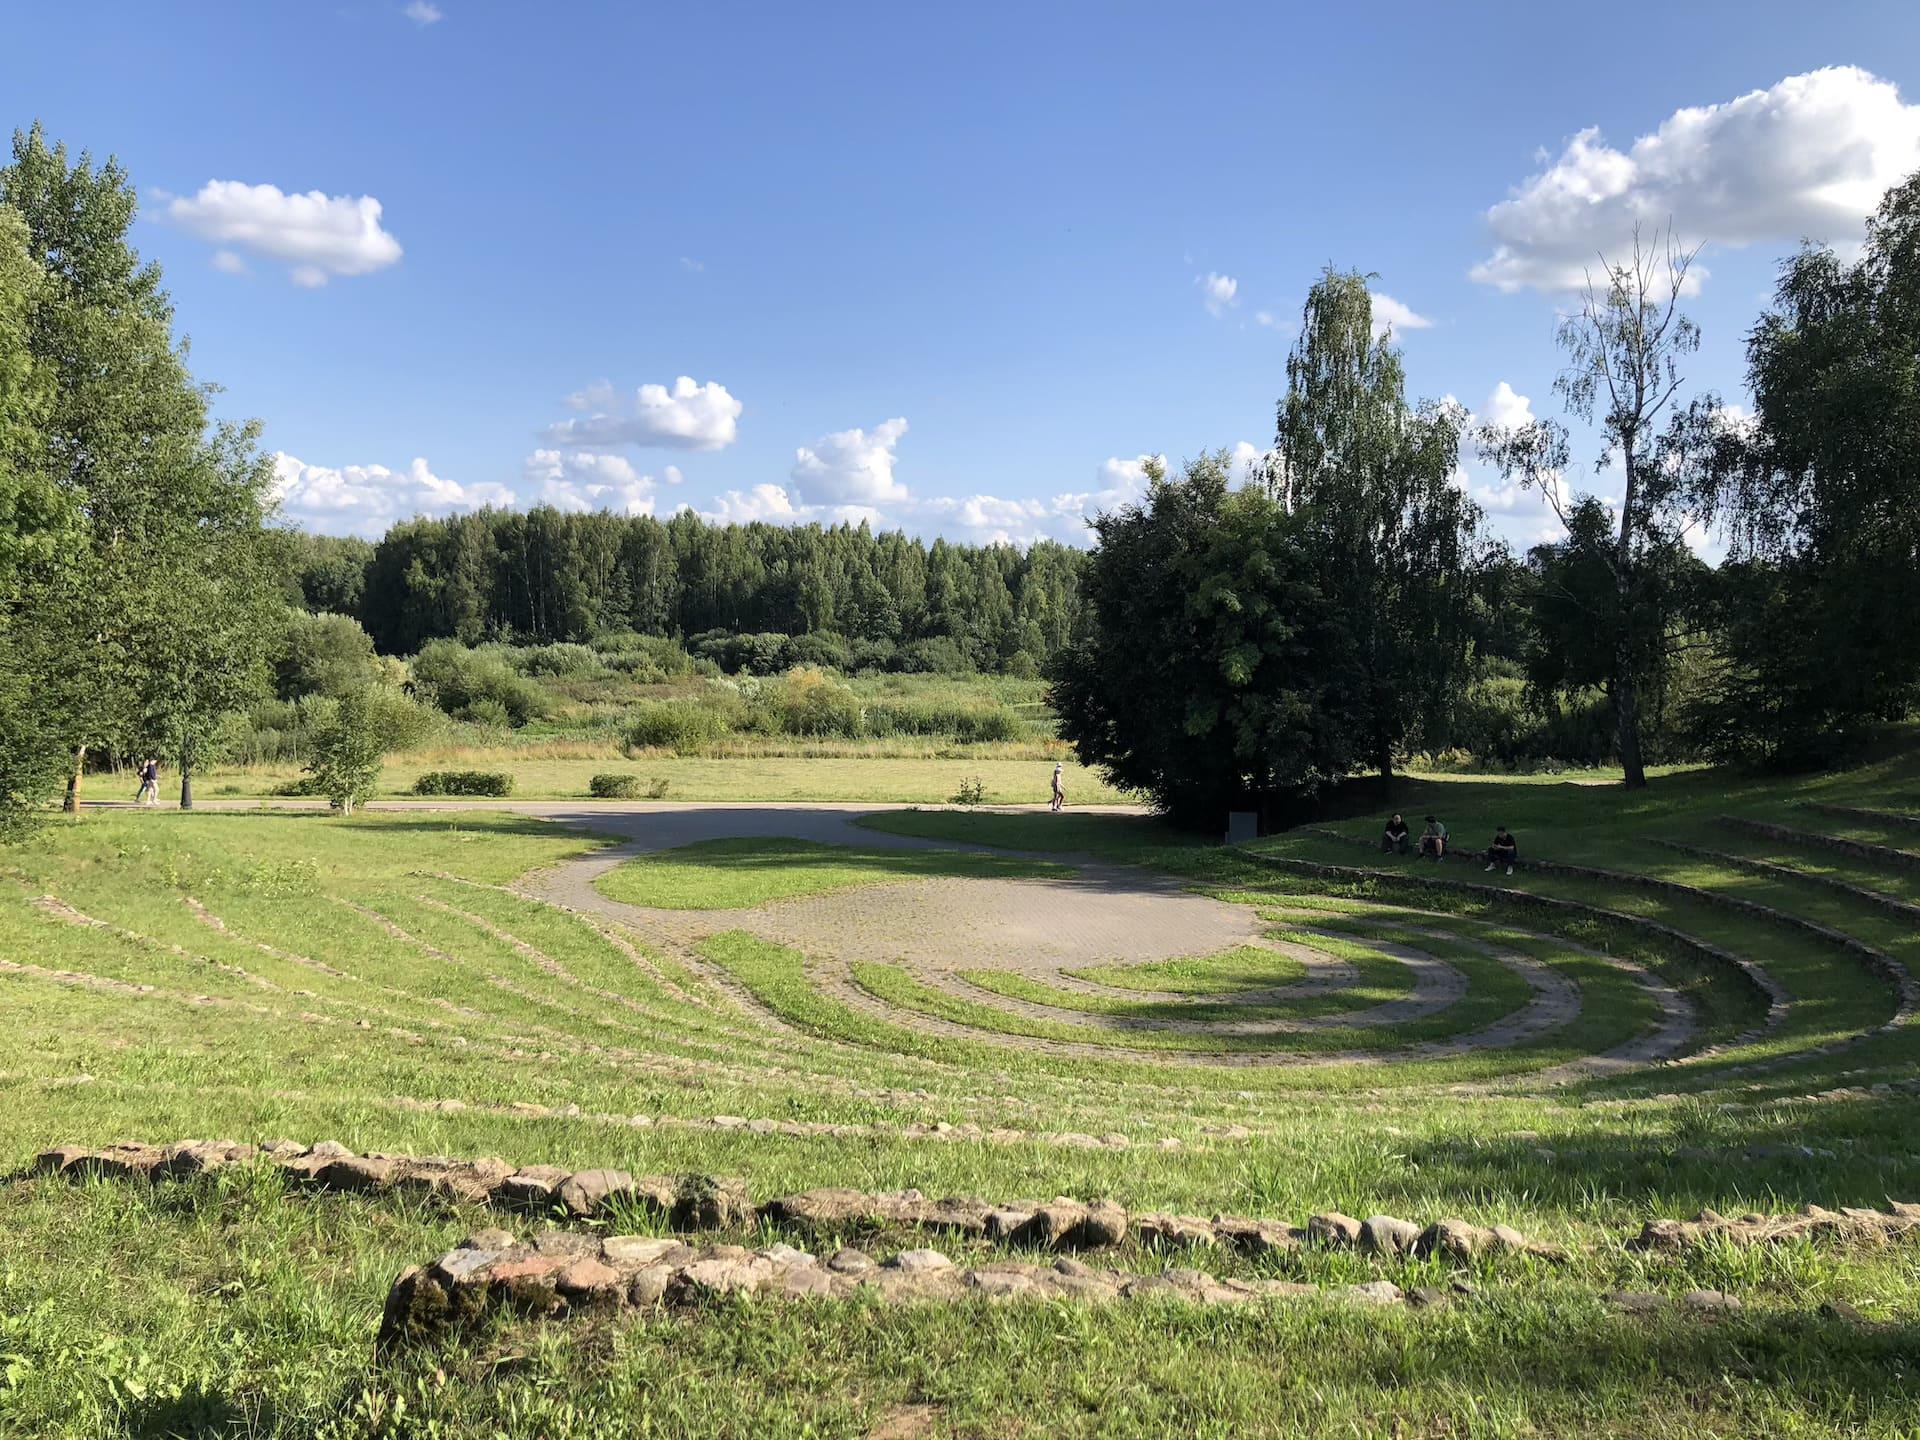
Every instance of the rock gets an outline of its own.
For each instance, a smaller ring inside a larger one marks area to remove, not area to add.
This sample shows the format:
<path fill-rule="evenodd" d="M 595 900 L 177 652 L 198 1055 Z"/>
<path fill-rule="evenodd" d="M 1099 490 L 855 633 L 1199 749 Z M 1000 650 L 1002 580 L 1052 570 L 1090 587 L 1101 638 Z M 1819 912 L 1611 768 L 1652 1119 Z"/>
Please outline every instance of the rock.
<path fill-rule="evenodd" d="M 1128 1219 L 1126 1210 L 1111 1200 L 1100 1200 L 1087 1207 L 1081 1222 L 1065 1238 L 1067 1242 L 1083 1249 L 1111 1248 L 1123 1244 L 1128 1234 Z"/>
<path fill-rule="evenodd" d="M 1198 1217 L 1152 1213 L 1138 1217 L 1135 1223 L 1137 1236 L 1141 1245 L 1168 1248 L 1181 1248 L 1191 1246 L 1212 1246 L 1218 1242 L 1213 1223 Z"/>
<path fill-rule="evenodd" d="M 1009 1207 L 996 1207 L 987 1210 L 985 1216 L 985 1233 L 988 1238 L 1005 1241 L 1010 1240 L 1027 1228 L 1034 1221 L 1034 1212 L 1029 1209 Z"/>
<path fill-rule="evenodd" d="M 1415 1308 L 1442 1308 L 1452 1303 L 1455 1297 L 1449 1289 L 1433 1286 L 1419 1286 L 1407 1292 L 1407 1299 Z"/>
<path fill-rule="evenodd" d="M 1068 1243 L 1068 1237 L 1078 1230 L 1087 1217 L 1087 1207 L 1075 1201 L 1058 1199 L 1036 1209 L 1029 1224 L 1012 1238 L 1016 1240 L 1045 1247 L 1055 1247 Z"/>
<path fill-rule="evenodd" d="M 558 1292 L 572 1304 L 597 1301 L 610 1303 L 617 1298 L 623 1277 L 613 1268 L 594 1256 L 586 1255 L 575 1259 L 556 1275 L 555 1282 Z"/>
<path fill-rule="evenodd" d="M 870 1198 L 865 1192 L 850 1188 L 833 1187 L 776 1198 L 765 1207 L 766 1216 L 776 1222 L 812 1230 L 833 1230 L 846 1229 L 869 1220 L 872 1210 Z"/>
<path fill-rule="evenodd" d="M 591 1235 L 577 1231 L 549 1228 L 532 1237 L 529 1246 L 533 1253 L 546 1256 L 558 1256 L 569 1260 L 587 1255 L 600 1255 L 601 1246 Z"/>
<path fill-rule="evenodd" d="M 57 1174 L 66 1172 L 91 1153 L 87 1146 L 76 1145 L 62 1145 L 41 1152 L 36 1156 L 31 1171 L 36 1174 Z"/>
<path fill-rule="evenodd" d="M 827 1262 L 827 1267 L 837 1273 L 853 1275 L 863 1274 L 875 1268 L 876 1262 L 864 1252 L 850 1248 L 841 1248 Z"/>
<path fill-rule="evenodd" d="M 1327 1248 L 1351 1248 L 1357 1244 L 1361 1233 L 1361 1222 L 1339 1212 L 1326 1212 L 1309 1217 L 1306 1229 L 1308 1243 Z"/>
<path fill-rule="evenodd" d="M 535 1254 L 496 1262 L 489 1274 L 490 1289 L 496 1291 L 514 1308 L 531 1313 L 544 1313 L 554 1308 L 558 1300 L 555 1276 L 571 1262 L 565 1255 L 539 1255 Z"/>
<path fill-rule="evenodd" d="M 888 1268 L 914 1273 L 946 1270 L 953 1268 L 953 1261 L 942 1252 L 930 1249 L 915 1249 L 902 1252 L 886 1263 Z"/>
<path fill-rule="evenodd" d="M 514 1236 L 507 1230 L 495 1227 L 489 1227 L 475 1231 L 461 1242 L 463 1248 L 475 1250 L 505 1251 L 513 1247 L 515 1240 Z"/>
<path fill-rule="evenodd" d="M 1397 1256 L 1410 1253 L 1422 1232 L 1418 1225 L 1392 1216 L 1375 1215 L 1362 1222 L 1359 1240 L 1359 1247 L 1372 1255 Z"/>
<path fill-rule="evenodd" d="M 1413 1253 L 1422 1258 L 1437 1257 L 1456 1264 L 1468 1262 L 1487 1251 L 1494 1242 L 1491 1231 L 1456 1218 L 1447 1218 L 1435 1222 L 1419 1235 Z"/>
<path fill-rule="evenodd" d="M 800 1266 L 796 1265 L 779 1272 L 774 1283 L 780 1294 L 793 1298 L 830 1298 L 834 1292 L 834 1278 L 831 1273 L 813 1265 Z"/>
<path fill-rule="evenodd" d="M 635 1236 L 610 1236 L 601 1241 L 601 1252 L 608 1263 L 629 1268 L 653 1265 L 669 1258 L 676 1251 L 689 1249 L 676 1239 Z"/>
<path fill-rule="evenodd" d="M 1823 1303 L 1819 1309 L 1820 1318 L 1851 1324 L 1865 1324 L 1868 1318 L 1855 1306 L 1845 1300 L 1835 1299 Z"/>
<path fill-rule="evenodd" d="M 779 1266 L 813 1267 L 818 1264 L 817 1258 L 811 1253 L 783 1243 L 777 1243 L 758 1252 L 762 1257 Z"/>
<path fill-rule="evenodd" d="M 1682 1296 L 1678 1304 L 1684 1310 L 1697 1313 L 1727 1313 L 1741 1310 L 1742 1304 L 1737 1297 L 1715 1289 L 1695 1289 Z"/>
<path fill-rule="evenodd" d="M 1297 1251 L 1306 1239 L 1306 1233 L 1275 1221 L 1222 1217 L 1212 1221 L 1211 1227 L 1216 1240 L 1243 1255 L 1256 1256 Z"/>
<path fill-rule="evenodd" d="M 649 1307 L 660 1303 L 664 1299 L 673 1274 L 672 1268 L 665 1264 L 654 1264 L 640 1269 L 631 1276 L 627 1290 L 628 1304 L 638 1307 Z"/>
<path fill-rule="evenodd" d="M 350 1156 L 330 1161 L 315 1173 L 316 1182 L 326 1189 L 357 1193 L 370 1193 L 385 1189 L 396 1168 L 396 1162 L 391 1158 L 370 1155 L 361 1157 Z"/>
<path fill-rule="evenodd" d="M 521 1168 L 505 1179 L 495 1189 L 494 1195 L 504 1203 L 531 1208 L 542 1208 L 552 1203 L 559 1186 L 570 1177 L 566 1171 L 552 1165 L 536 1165 Z"/>
<path fill-rule="evenodd" d="M 1008 1299 L 1032 1295 L 1035 1289 L 1035 1282 L 1029 1267 L 1009 1264 L 980 1268 L 969 1273 L 966 1278 L 967 1286 L 990 1298 Z"/>
<path fill-rule="evenodd" d="M 680 1268 L 675 1281 L 669 1283 L 668 1292 L 671 1297 L 677 1287 L 685 1298 L 739 1294 L 752 1294 L 772 1270 L 765 1262 L 749 1256 L 716 1257 L 697 1260 Z"/>
<path fill-rule="evenodd" d="M 1379 1280 L 1347 1286 L 1341 1293 L 1351 1300 L 1370 1305 L 1394 1305 L 1402 1302 L 1405 1296 L 1398 1286 L 1389 1281 Z"/>
<path fill-rule="evenodd" d="M 743 1181 L 702 1176 L 689 1176 L 679 1184 L 673 1212 L 674 1223 L 682 1228 L 697 1229 L 727 1229 L 743 1227 L 754 1220 L 755 1212 Z"/>
<path fill-rule="evenodd" d="M 574 1173 L 557 1188 L 557 1198 L 570 1214 L 582 1217 L 590 1217 L 603 1211 L 609 1201 L 630 1195 L 633 1191 L 633 1177 L 626 1171 L 614 1169 L 593 1169 Z"/>

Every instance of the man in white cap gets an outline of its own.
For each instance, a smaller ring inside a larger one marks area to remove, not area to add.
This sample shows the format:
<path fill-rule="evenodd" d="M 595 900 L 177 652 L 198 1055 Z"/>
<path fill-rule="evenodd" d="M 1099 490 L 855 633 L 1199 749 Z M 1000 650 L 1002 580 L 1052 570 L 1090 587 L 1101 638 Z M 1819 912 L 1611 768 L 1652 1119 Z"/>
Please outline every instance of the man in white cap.
<path fill-rule="evenodd" d="M 1063 770 L 1063 762 L 1057 762 L 1052 774 L 1050 812 L 1057 813 L 1061 811 L 1065 801 Z"/>

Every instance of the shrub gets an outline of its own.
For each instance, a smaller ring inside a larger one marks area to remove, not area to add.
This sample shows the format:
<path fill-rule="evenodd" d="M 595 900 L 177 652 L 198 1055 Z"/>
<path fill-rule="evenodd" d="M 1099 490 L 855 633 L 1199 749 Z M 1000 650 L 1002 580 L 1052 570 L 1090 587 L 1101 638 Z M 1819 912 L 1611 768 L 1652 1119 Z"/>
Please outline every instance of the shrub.
<path fill-rule="evenodd" d="M 898 666 L 898 647 L 889 639 L 856 639 L 850 644 L 848 668 L 857 672 L 876 671 L 890 671 Z"/>
<path fill-rule="evenodd" d="M 370 688 L 348 692 L 333 706 L 330 718 L 316 730 L 309 769 L 317 792 L 325 796 L 342 816 L 350 816 L 356 804 L 374 794 L 384 747 Z"/>
<path fill-rule="evenodd" d="M 792 637 L 785 645 L 782 659 L 787 667 L 810 666 L 845 671 L 850 667 L 851 652 L 847 639 L 833 632 L 823 631 Z"/>
<path fill-rule="evenodd" d="M 985 798 L 984 780 L 977 776 L 962 781 L 952 798 L 952 803 L 967 806 L 982 804 Z"/>
<path fill-rule="evenodd" d="M 469 771 L 424 771 L 413 784 L 413 793 L 420 795 L 474 796 L 504 797 L 512 793 L 515 778 L 508 772 Z"/>
<path fill-rule="evenodd" d="M 605 772 L 593 775 L 589 783 L 589 794 L 596 798 L 617 799 L 637 799 L 643 794 L 643 777 L 628 773 Z M 644 792 L 647 799 L 665 799 L 670 784 L 664 777 L 645 782 Z"/>
<path fill-rule="evenodd" d="M 869 703 L 866 714 L 867 731 L 874 736 L 908 735 L 930 737 L 949 737 L 964 743 L 1013 741 L 1026 737 L 1027 726 L 1014 711 L 1000 703 L 969 696 L 912 696 L 887 698 Z"/>
<path fill-rule="evenodd" d="M 638 684 L 653 684 L 694 673 L 694 662 L 685 649 L 670 639 L 624 631 L 597 637 L 591 644 L 605 668 L 629 676 Z"/>
<path fill-rule="evenodd" d="M 518 728 L 549 710 L 548 694 L 535 682 L 520 674 L 497 649 L 472 650 L 452 640 L 436 640 L 423 647 L 411 665 L 415 683 L 431 693 L 439 708 L 449 714 L 469 718 L 487 717 L 482 723 L 506 723 Z"/>
<path fill-rule="evenodd" d="M 661 701 L 646 701 L 636 706 L 631 714 L 626 740 L 628 749 L 656 748 L 669 749 L 679 754 L 698 753 L 727 735 L 730 728 L 720 714 L 710 707 L 691 700 L 677 699 Z"/>
<path fill-rule="evenodd" d="M 512 715 L 504 703 L 491 696 L 483 696 L 469 702 L 454 712 L 454 718 L 490 729 L 512 729 Z"/>
<path fill-rule="evenodd" d="M 511 661 L 523 674 L 533 676 L 579 676 L 592 674 L 604 668 L 600 656 L 589 646 L 571 643 L 555 643 L 514 651 Z"/>
<path fill-rule="evenodd" d="M 973 669 L 959 644 L 950 637 L 938 636 L 913 642 L 900 648 L 898 663 L 901 670 L 912 673 L 964 674 Z"/>
<path fill-rule="evenodd" d="M 373 681 L 377 672 L 373 641 L 355 619 L 338 614 L 294 612 L 289 614 L 280 652 L 274 663 L 274 691 L 281 700 L 293 700 L 312 694 L 336 696 Z"/>
<path fill-rule="evenodd" d="M 861 703 L 853 691 L 814 666 L 797 667 L 776 681 L 766 683 L 759 689 L 756 718 L 761 728 L 791 736 L 853 738 L 862 734 L 863 714 Z"/>

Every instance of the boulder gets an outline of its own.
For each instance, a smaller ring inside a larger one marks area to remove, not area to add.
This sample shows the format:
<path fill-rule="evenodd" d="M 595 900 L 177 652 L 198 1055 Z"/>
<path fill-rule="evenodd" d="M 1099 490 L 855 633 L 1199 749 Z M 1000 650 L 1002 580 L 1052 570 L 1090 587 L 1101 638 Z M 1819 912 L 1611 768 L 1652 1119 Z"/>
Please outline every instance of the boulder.
<path fill-rule="evenodd" d="M 1437 1257 L 1456 1264 L 1466 1263 L 1489 1250 L 1494 1243 L 1491 1231 L 1456 1218 L 1446 1218 L 1435 1222 L 1420 1234 L 1414 1246 L 1414 1253 L 1421 1258 Z"/>
<path fill-rule="evenodd" d="M 1359 1242 L 1362 1227 L 1358 1220 L 1338 1212 L 1326 1212 L 1309 1217 L 1306 1229 L 1307 1242 L 1324 1248 L 1337 1249 L 1352 1248 Z"/>
<path fill-rule="evenodd" d="M 627 1172 L 615 1169 L 593 1169 L 574 1173 L 558 1186 L 556 1194 L 558 1201 L 570 1214 L 585 1218 L 601 1213 L 609 1202 L 633 1194 L 633 1177 Z"/>
<path fill-rule="evenodd" d="M 521 1168 L 495 1186 L 494 1195 L 501 1203 L 529 1208 L 544 1208 L 552 1203 L 559 1187 L 569 1176 L 565 1170 L 549 1165 L 535 1165 Z"/>
<path fill-rule="evenodd" d="M 1369 1253 L 1382 1256 L 1399 1256 L 1411 1253 L 1422 1232 L 1421 1227 L 1411 1222 L 1387 1215 L 1375 1215 L 1362 1222 L 1359 1243 L 1361 1249 Z"/>
<path fill-rule="evenodd" d="M 902 1252 L 886 1263 L 888 1268 L 914 1273 L 953 1269 L 953 1261 L 942 1252 L 931 1249 L 915 1249 Z"/>
<path fill-rule="evenodd" d="M 396 1162 L 389 1157 L 369 1155 L 365 1156 L 349 1156 L 328 1161 L 314 1175 L 316 1182 L 325 1189 L 354 1193 L 373 1193 L 386 1188 L 396 1169 Z"/>

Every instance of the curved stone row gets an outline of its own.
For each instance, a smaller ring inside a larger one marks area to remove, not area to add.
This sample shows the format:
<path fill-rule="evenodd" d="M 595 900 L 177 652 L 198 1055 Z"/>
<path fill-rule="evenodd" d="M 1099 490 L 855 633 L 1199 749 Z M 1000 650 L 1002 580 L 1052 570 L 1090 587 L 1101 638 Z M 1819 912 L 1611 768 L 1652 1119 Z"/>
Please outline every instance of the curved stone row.
<path fill-rule="evenodd" d="M 1411 887 L 1430 887 L 1518 908 L 1533 907 L 1564 915 L 1573 915 L 1641 931 L 1687 951 L 1701 961 L 1740 974 L 1767 1006 L 1763 1023 L 1727 1041 L 1684 1058 L 1693 1060 L 1721 1054 L 1764 1038 L 1785 1021 L 1792 997 L 1759 963 L 1663 923 L 1607 907 L 1545 894 L 1440 877 L 1410 876 L 1372 868 L 1326 863 L 1241 849 L 1240 856 L 1247 861 L 1287 873 L 1352 882 L 1386 882 Z M 1327 831 L 1328 836 L 1346 841 L 1354 838 Z"/>
<path fill-rule="evenodd" d="M 375 1152 L 359 1155 L 333 1141 L 309 1147 L 285 1140 L 256 1145 L 229 1140 L 186 1140 L 166 1145 L 58 1146 L 38 1154 L 32 1167 L 35 1174 L 159 1181 L 209 1173 L 237 1164 L 264 1162 L 317 1189 L 357 1193 L 408 1192 L 586 1220 L 636 1208 L 681 1231 L 732 1230 L 766 1222 L 811 1234 L 834 1235 L 850 1230 L 911 1228 L 1041 1249 L 1081 1251 L 1124 1247 L 1210 1247 L 1251 1255 L 1296 1251 L 1307 1245 L 1464 1262 L 1486 1254 L 1512 1253 L 1559 1259 L 1563 1253 L 1505 1226 L 1481 1227 L 1451 1216 L 1423 1226 L 1386 1215 L 1358 1221 L 1334 1211 L 1312 1216 L 1302 1228 L 1267 1219 L 1218 1215 L 1208 1218 L 1151 1212 L 1132 1216 L 1113 1200 L 987 1201 L 972 1197 L 929 1198 L 916 1189 L 880 1193 L 829 1187 L 753 1204 L 743 1181 L 702 1176 L 641 1176 L 608 1167 L 572 1171 L 547 1164 L 516 1168 L 495 1156 L 467 1161 Z"/>
<path fill-rule="evenodd" d="M 1007 1259 L 963 1268 L 937 1249 L 908 1250 L 881 1262 L 862 1250 L 843 1248 L 827 1259 L 783 1244 L 754 1249 L 733 1245 L 695 1247 L 671 1238 L 584 1235 L 556 1230 L 519 1244 L 505 1231 L 481 1231 L 428 1265 L 405 1269 L 388 1292 L 377 1342 L 383 1352 L 478 1322 L 495 1313 L 550 1315 L 694 1305 L 729 1296 L 759 1296 L 782 1301 L 871 1299 L 888 1305 L 968 1300 L 1110 1302 L 1170 1300 L 1194 1304 L 1243 1304 L 1271 1299 L 1327 1296 L 1362 1305 L 1399 1305 L 1409 1297 L 1389 1280 L 1325 1287 L 1274 1279 L 1219 1278 L 1190 1268 L 1149 1275 L 1099 1269 L 1066 1257 L 1046 1266 Z M 1443 1299 L 1447 1292 L 1432 1290 L 1422 1298 Z"/>
<path fill-rule="evenodd" d="M 1898 918 L 1920 923 L 1920 905 L 1883 892 L 1835 878 L 1772 862 L 1651 836 L 1651 843 L 1674 852 L 1767 878 L 1822 887 L 1856 901 L 1884 910 Z"/>
<path fill-rule="evenodd" d="M 1892 847 L 1778 825 L 1745 817 L 1721 816 L 1715 820 L 1719 825 L 1779 843 L 1825 849 L 1852 858 L 1905 869 L 1920 869 L 1920 854 Z"/>
<path fill-rule="evenodd" d="M 1846 1206 L 1836 1211 L 1809 1204 L 1796 1213 L 1781 1215 L 1750 1214 L 1736 1218 L 1724 1217 L 1711 1210 L 1704 1210 L 1692 1221 L 1650 1220 L 1627 1248 L 1646 1252 L 1682 1252 L 1710 1244 L 1728 1244 L 1745 1247 L 1805 1239 L 1854 1244 L 1877 1244 L 1920 1233 L 1920 1204 L 1893 1202 L 1886 1211 Z"/>
<path fill-rule="evenodd" d="M 1802 808 L 1856 822 L 1894 828 L 1920 830 L 1920 814 L 1857 807 L 1813 801 L 1803 801 Z"/>

